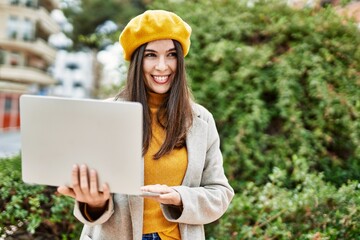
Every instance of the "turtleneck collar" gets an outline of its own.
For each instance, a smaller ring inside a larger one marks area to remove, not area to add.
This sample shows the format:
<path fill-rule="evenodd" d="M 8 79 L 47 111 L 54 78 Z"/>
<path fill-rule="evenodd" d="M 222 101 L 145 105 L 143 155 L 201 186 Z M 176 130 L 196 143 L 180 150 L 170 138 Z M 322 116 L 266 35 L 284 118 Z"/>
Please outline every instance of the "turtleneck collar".
<path fill-rule="evenodd" d="M 148 92 L 148 104 L 150 108 L 159 108 L 164 101 L 165 99 L 169 94 L 169 93 L 160 94 L 149 91 Z"/>

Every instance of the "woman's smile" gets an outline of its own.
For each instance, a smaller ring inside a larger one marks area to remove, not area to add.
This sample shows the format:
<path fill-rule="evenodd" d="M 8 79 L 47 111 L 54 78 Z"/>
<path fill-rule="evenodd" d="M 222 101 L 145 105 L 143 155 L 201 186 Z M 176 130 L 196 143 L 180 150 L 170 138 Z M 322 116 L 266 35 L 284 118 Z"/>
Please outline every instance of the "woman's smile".
<path fill-rule="evenodd" d="M 169 81 L 170 77 L 170 75 L 161 76 L 157 76 L 153 75 L 152 76 L 154 80 L 157 84 L 165 84 Z"/>

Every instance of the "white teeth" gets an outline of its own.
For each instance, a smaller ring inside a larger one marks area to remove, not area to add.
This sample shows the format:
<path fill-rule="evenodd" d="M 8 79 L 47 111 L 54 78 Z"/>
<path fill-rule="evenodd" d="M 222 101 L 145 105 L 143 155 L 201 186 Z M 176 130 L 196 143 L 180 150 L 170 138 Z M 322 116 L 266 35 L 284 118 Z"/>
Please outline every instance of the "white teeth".
<path fill-rule="evenodd" d="M 169 76 L 153 76 L 155 81 L 158 82 L 163 83 L 167 81 L 168 77 Z"/>

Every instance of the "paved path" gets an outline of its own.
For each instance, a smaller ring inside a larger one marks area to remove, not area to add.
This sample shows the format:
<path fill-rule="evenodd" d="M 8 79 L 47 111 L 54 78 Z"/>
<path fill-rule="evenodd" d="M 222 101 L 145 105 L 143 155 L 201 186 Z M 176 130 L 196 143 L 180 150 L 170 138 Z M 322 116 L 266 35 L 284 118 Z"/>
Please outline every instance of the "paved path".
<path fill-rule="evenodd" d="M 19 131 L 10 131 L 8 132 L 0 132 L 0 158 L 9 157 L 16 155 L 20 153 L 21 146 L 20 133 Z"/>

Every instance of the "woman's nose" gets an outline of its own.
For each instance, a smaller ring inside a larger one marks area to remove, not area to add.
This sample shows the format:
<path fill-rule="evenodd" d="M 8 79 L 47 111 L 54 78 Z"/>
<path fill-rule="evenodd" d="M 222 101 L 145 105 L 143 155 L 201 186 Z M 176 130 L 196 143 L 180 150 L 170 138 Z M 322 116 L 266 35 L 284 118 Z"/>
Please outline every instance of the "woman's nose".
<path fill-rule="evenodd" d="M 160 57 L 155 67 L 156 69 L 157 70 L 162 71 L 166 70 L 168 66 L 166 61 L 165 58 L 161 57 Z"/>

